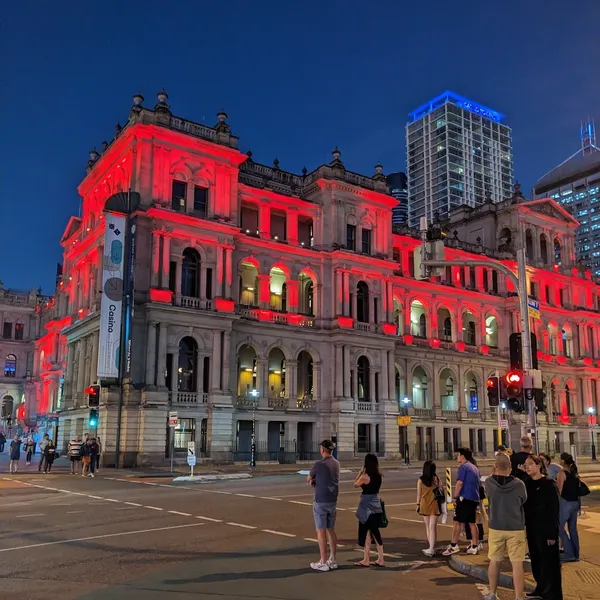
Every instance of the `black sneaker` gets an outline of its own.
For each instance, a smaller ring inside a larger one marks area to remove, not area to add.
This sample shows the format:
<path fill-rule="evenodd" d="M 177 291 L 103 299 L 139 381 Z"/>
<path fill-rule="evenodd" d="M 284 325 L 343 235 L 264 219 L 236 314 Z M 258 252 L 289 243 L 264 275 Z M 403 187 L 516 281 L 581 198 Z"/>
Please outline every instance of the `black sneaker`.
<path fill-rule="evenodd" d="M 542 599 L 542 596 L 540 595 L 535 591 L 534 592 L 530 592 L 526 593 L 526 597 L 532 599 Z"/>

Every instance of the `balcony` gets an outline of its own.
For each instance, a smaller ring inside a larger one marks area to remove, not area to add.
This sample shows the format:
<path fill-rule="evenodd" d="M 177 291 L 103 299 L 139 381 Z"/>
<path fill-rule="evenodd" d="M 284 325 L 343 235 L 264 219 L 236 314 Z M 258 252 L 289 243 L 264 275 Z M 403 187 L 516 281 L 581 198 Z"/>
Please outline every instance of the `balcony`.
<path fill-rule="evenodd" d="M 354 322 L 354 326 L 355 330 L 365 332 L 371 332 L 372 330 L 372 325 L 369 323 L 359 322 L 355 320 Z"/>
<path fill-rule="evenodd" d="M 169 397 L 170 405 L 174 406 L 191 407 L 208 403 L 208 393 L 188 392 L 170 392 Z"/>
<path fill-rule="evenodd" d="M 238 313 L 242 319 L 277 324 L 281 324 L 299 327 L 314 327 L 315 317 L 294 313 L 280 312 L 269 309 L 264 309 L 256 307 L 238 306 Z"/>
<path fill-rule="evenodd" d="M 460 419 L 460 411 L 452 410 L 442 410 L 441 412 L 442 418 L 446 419 L 450 421 L 459 421 Z"/>
<path fill-rule="evenodd" d="M 380 408 L 380 404 L 378 402 L 358 401 L 354 401 L 354 411 L 361 413 L 379 413 Z"/>
<path fill-rule="evenodd" d="M 415 408 L 414 411 L 414 416 L 418 418 L 427 419 L 428 419 L 432 418 L 433 410 L 429 408 Z"/>
<path fill-rule="evenodd" d="M 193 297 L 181 296 L 179 299 L 179 305 L 183 308 L 198 310 L 213 310 L 213 301 L 209 299 L 202 299 Z"/>

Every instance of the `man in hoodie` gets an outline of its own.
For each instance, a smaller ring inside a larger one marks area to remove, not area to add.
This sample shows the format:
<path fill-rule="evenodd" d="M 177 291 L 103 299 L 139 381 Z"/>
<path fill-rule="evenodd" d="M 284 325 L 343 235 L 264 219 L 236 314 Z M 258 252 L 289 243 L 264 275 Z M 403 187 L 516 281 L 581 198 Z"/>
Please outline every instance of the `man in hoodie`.
<path fill-rule="evenodd" d="M 511 459 L 504 454 L 498 454 L 495 458 L 494 474 L 485 481 L 484 486 L 489 503 L 489 536 L 488 540 L 489 548 L 488 556 L 490 563 L 488 572 L 490 593 L 485 596 L 485 600 L 497 600 L 497 588 L 501 562 L 508 556 L 512 566 L 515 593 L 517 600 L 524 599 L 524 569 L 523 564 L 527 551 L 527 544 L 525 530 L 524 504 L 527 499 L 526 489 L 523 481 L 511 475 Z"/>

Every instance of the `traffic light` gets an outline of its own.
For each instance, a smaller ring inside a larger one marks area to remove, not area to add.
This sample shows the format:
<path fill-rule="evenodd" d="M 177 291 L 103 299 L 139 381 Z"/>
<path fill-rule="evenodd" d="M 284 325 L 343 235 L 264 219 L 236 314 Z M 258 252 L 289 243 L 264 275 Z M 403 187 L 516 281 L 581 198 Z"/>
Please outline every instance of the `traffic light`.
<path fill-rule="evenodd" d="M 499 377 L 489 377 L 486 382 L 487 388 L 488 403 L 490 407 L 498 407 L 500 402 L 500 394 Z"/>
<path fill-rule="evenodd" d="M 100 386 L 96 385 L 92 385 L 85 389 L 85 393 L 88 398 L 88 405 L 91 409 L 93 407 L 95 408 L 99 407 L 100 399 Z"/>
<path fill-rule="evenodd" d="M 523 412 L 524 408 L 523 397 L 523 372 L 516 370 L 508 372 L 505 376 L 505 382 L 506 384 L 505 388 L 508 408 L 516 412 Z"/>
<path fill-rule="evenodd" d="M 97 428 L 98 424 L 98 410 L 94 409 L 91 409 L 89 415 L 88 424 L 90 428 Z"/>
<path fill-rule="evenodd" d="M 521 333 L 512 333 L 509 338 L 510 360 L 510 365 L 512 370 L 523 370 L 522 357 L 522 350 Z M 532 364 L 532 368 L 538 370 L 537 344 L 537 339 L 535 334 L 531 331 L 531 344 Z"/>
<path fill-rule="evenodd" d="M 545 412 L 547 407 L 546 406 L 546 391 L 542 389 L 534 389 L 533 392 L 534 394 L 535 408 L 537 412 Z"/>

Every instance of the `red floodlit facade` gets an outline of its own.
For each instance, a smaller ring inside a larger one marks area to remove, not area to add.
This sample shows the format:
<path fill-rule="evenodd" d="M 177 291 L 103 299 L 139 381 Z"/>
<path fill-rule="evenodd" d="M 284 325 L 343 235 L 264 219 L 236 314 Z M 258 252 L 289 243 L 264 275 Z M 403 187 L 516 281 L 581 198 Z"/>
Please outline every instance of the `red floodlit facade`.
<path fill-rule="evenodd" d="M 87 430 L 86 387 L 96 383 L 105 209 L 107 198 L 130 189 L 142 198 L 136 213 L 135 312 L 133 320 L 131 377 L 125 381 L 121 447 L 125 464 L 163 462 L 168 445 L 167 420 L 169 411 L 178 411 L 177 449 L 195 440 L 199 456 L 246 459 L 255 414 L 259 459 L 291 451 L 301 458 L 313 458 L 319 439 L 336 436 L 342 458 L 369 451 L 394 457 L 406 442 L 416 456 L 441 455 L 463 443 L 478 453 L 492 452 L 497 415 L 487 404 L 486 378 L 508 369 L 508 337 L 518 329 L 518 300 L 508 280 L 490 268 L 449 267 L 443 277 L 420 280 L 414 276 L 418 271 L 418 232 L 392 227 L 391 216 L 396 200 L 390 196 L 380 164 L 371 178 L 347 170 L 336 147 L 330 164 L 300 175 L 254 162 L 251 153 L 242 153 L 222 111 L 214 128 L 174 117 L 163 93 L 153 109 L 144 108 L 141 96 L 135 98 L 128 123 L 100 153 L 91 152 L 87 175 L 81 184 L 82 218 L 71 218 L 62 239 L 64 258 L 62 278 L 57 287 L 55 316 L 37 347 L 64 368 L 64 389 L 59 404 L 54 391 L 40 397 L 38 410 L 59 410 L 60 443 Z M 573 240 L 577 222 L 551 199 L 526 201 L 517 189 L 514 197 L 498 204 L 459 209 L 451 213 L 445 251 L 448 258 L 500 260 L 515 271 L 514 250 L 520 242 L 527 246 L 532 296 L 540 301 L 541 318 L 533 320 L 548 409 L 540 418 L 540 440 L 552 450 L 588 441 L 588 406 L 597 407 L 600 390 L 600 288 L 574 259 Z M 114 451 L 119 388 L 102 381 L 98 430 L 108 463 Z M 399 403 L 408 398 L 411 426 L 398 428 Z M 45 382 L 53 371 L 40 366 L 39 380 Z"/>

